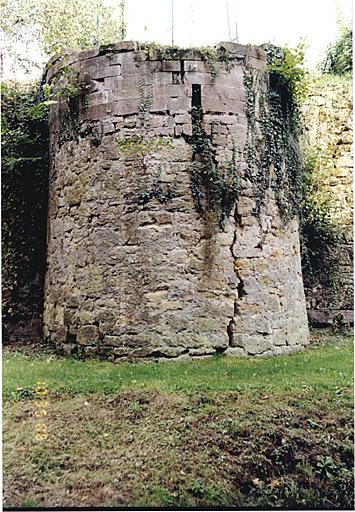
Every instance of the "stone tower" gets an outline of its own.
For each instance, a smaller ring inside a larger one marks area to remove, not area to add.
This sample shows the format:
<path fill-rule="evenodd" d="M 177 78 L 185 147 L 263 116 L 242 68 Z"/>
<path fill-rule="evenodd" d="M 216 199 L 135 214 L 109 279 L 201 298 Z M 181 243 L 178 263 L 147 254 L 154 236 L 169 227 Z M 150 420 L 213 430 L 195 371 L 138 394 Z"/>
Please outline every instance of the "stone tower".
<path fill-rule="evenodd" d="M 50 108 L 51 151 L 48 244 L 44 322 L 45 335 L 61 352 L 112 358 L 201 356 L 217 353 L 244 355 L 278 354 L 295 350 L 308 343 L 308 330 L 301 269 L 297 216 L 283 221 L 275 195 L 280 187 L 272 170 L 267 175 L 261 201 L 260 181 L 249 160 L 253 143 L 256 156 L 262 151 L 264 133 L 260 126 L 261 96 L 268 90 L 264 49 L 222 42 L 212 50 L 180 50 L 123 42 L 51 60 L 47 68 L 46 81 L 61 99 Z"/>

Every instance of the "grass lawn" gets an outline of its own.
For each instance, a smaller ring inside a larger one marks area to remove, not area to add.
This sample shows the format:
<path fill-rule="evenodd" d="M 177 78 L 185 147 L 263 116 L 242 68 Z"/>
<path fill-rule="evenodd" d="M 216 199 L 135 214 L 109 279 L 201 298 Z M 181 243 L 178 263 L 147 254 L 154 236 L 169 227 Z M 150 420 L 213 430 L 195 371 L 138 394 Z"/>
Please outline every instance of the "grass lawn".
<path fill-rule="evenodd" d="M 244 359 L 217 357 L 202 360 L 171 362 L 112 363 L 104 361 L 66 359 L 55 356 L 48 349 L 40 351 L 5 349 L 3 357 L 3 393 L 4 491 L 5 507 L 134 506 L 265 507 L 352 508 L 353 418 L 352 407 L 353 349 L 352 338 L 345 336 L 316 335 L 314 344 L 304 352 L 281 357 Z M 48 436 L 43 440 L 35 440 L 36 426 L 40 420 L 45 423 Z M 41 400 L 35 389 L 37 381 L 44 381 L 49 393 Z M 34 416 L 44 404 L 47 414 L 42 420 Z"/>

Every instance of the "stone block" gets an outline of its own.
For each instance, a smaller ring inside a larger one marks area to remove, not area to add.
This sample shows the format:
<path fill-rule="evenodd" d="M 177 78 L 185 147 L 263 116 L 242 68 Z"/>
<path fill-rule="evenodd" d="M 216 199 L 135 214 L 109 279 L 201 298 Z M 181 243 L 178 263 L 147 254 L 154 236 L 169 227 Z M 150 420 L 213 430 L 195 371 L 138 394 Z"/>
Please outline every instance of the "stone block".
<path fill-rule="evenodd" d="M 91 93 L 88 97 L 88 102 L 89 106 L 98 105 L 109 102 L 108 101 L 108 92 L 106 91 L 102 91 L 104 92 L 99 92 Z"/>
<path fill-rule="evenodd" d="M 91 70 L 91 78 L 94 79 L 101 79 L 109 77 L 113 77 L 121 75 L 121 66 L 119 65 L 114 65 L 110 66 L 111 65 Z"/>
<path fill-rule="evenodd" d="M 134 114 L 139 112 L 140 98 L 136 97 L 138 98 L 130 98 L 126 100 L 119 100 L 112 103 L 112 108 L 111 113 L 117 115 L 121 115 L 126 116 L 124 115 Z"/>
<path fill-rule="evenodd" d="M 122 343 L 122 337 L 120 336 L 107 335 L 103 337 L 102 345 L 107 346 L 117 347 L 121 347 Z M 127 349 L 125 349 L 125 354 L 127 351 Z"/>
<path fill-rule="evenodd" d="M 176 124 L 186 124 L 191 123 L 191 116 L 188 114 L 178 114 L 174 116 L 174 120 Z"/>
<path fill-rule="evenodd" d="M 186 124 L 183 124 L 182 127 L 182 132 L 183 134 L 188 136 L 192 136 L 192 124 L 190 123 Z"/>
<path fill-rule="evenodd" d="M 84 50 L 79 52 L 78 55 L 80 61 L 85 61 L 93 58 L 98 56 L 99 54 L 99 48 L 94 48 L 96 49 L 92 49 Z M 87 62 L 86 61 L 83 65 L 87 66 Z"/>
<path fill-rule="evenodd" d="M 181 61 L 179 60 L 163 60 L 165 61 L 161 61 L 159 71 L 166 72 L 179 72 L 181 69 Z"/>
<path fill-rule="evenodd" d="M 211 74 L 210 73 L 206 73 L 190 71 L 191 72 L 186 73 L 185 78 L 185 82 L 190 85 L 194 84 L 209 85 L 213 86 L 213 79 Z"/>
<path fill-rule="evenodd" d="M 172 98 L 186 97 L 191 98 L 192 96 L 192 90 L 190 87 L 183 84 L 172 84 L 167 87 L 167 91 L 168 95 Z"/>
<path fill-rule="evenodd" d="M 98 327 L 94 325 L 83 325 L 85 326 L 79 328 L 78 330 L 77 337 L 77 343 L 81 345 L 92 345 L 96 343 L 97 343 L 99 334 L 98 329 Z"/>
<path fill-rule="evenodd" d="M 191 107 L 191 99 L 185 96 L 183 97 L 169 98 L 167 104 L 167 108 L 171 115 L 172 114 L 178 114 L 183 113 L 187 111 L 190 111 Z"/>
<path fill-rule="evenodd" d="M 161 96 L 153 94 L 153 98 L 149 109 L 149 112 L 153 113 L 157 113 L 166 112 L 168 109 L 168 97 L 166 96 Z"/>
<path fill-rule="evenodd" d="M 105 118 L 107 114 L 111 114 L 113 112 L 113 108 L 114 104 L 110 103 L 111 104 L 104 104 L 89 106 L 89 107 L 86 113 L 86 116 L 88 120 L 98 120 L 103 119 Z"/>
<path fill-rule="evenodd" d="M 120 41 L 120 42 L 103 45 L 100 46 L 100 52 L 133 52 L 137 50 L 138 48 L 138 43 L 134 41 Z"/>
<path fill-rule="evenodd" d="M 247 353 L 251 355 L 260 355 L 269 350 L 272 355 L 273 346 L 271 342 L 271 337 L 269 341 L 267 337 L 256 334 L 243 340 L 243 346 Z"/>
<path fill-rule="evenodd" d="M 206 63 L 205 62 L 200 60 L 201 61 L 192 60 L 194 61 L 185 60 L 184 63 L 184 70 L 187 74 L 186 75 L 187 78 L 191 73 L 209 74 L 210 70 Z"/>
<path fill-rule="evenodd" d="M 85 66 L 85 70 L 92 74 L 93 70 L 107 67 L 110 63 L 109 59 L 107 55 L 102 55 L 95 58 L 90 59 L 86 61 L 81 65 Z"/>
<path fill-rule="evenodd" d="M 107 90 L 116 90 L 123 87 L 123 80 L 122 76 L 116 76 L 112 77 L 109 77 L 105 78 L 104 83 L 104 89 Z"/>

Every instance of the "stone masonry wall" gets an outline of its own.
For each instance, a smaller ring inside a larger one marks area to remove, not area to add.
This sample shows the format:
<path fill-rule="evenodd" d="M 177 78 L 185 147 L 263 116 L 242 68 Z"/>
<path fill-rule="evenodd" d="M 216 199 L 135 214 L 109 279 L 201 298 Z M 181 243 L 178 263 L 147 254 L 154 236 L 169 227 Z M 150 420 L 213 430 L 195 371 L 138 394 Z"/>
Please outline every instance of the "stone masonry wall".
<path fill-rule="evenodd" d="M 319 193 L 330 200 L 332 220 L 342 232 L 341 242 L 330 258 L 325 254 L 323 264 L 323 272 L 316 277 L 304 273 L 305 289 L 308 314 L 311 324 L 318 326 L 332 325 L 334 318 L 340 315 L 349 323 L 353 324 L 353 204 L 352 181 L 353 170 L 352 91 L 352 84 L 350 79 L 338 77 L 323 77 L 315 80 L 311 87 L 305 107 L 306 124 L 310 146 L 317 147 L 320 155 L 321 169 L 319 177 Z"/>
<path fill-rule="evenodd" d="M 246 97 L 243 81 L 245 67 L 253 69 L 265 86 L 265 55 L 262 49 L 227 43 L 219 45 L 230 53 L 228 63 L 217 62 L 214 69 L 195 50 L 182 50 L 163 59 L 155 50 L 139 50 L 135 43 L 123 42 L 112 46 L 69 55 L 65 62 L 52 60 L 46 74 L 49 84 L 65 64 L 79 71 L 88 88 L 85 98 L 68 118 L 65 102 L 52 106 L 50 115 L 51 151 L 48 245 L 44 322 L 45 335 L 61 352 L 112 358 L 204 356 L 218 352 L 242 355 L 266 355 L 294 351 L 308 343 L 308 329 L 301 271 L 298 226 L 296 218 L 285 225 L 282 221 L 270 188 L 259 220 L 254 213 L 256 192 L 243 157 L 247 134 Z M 229 169 L 236 157 L 240 187 L 239 196 L 222 228 L 211 213 L 197 213 L 191 180 L 193 153 L 191 139 L 193 132 L 191 108 L 199 100 L 203 113 L 202 124 L 215 152 L 216 161 L 221 169 Z"/>

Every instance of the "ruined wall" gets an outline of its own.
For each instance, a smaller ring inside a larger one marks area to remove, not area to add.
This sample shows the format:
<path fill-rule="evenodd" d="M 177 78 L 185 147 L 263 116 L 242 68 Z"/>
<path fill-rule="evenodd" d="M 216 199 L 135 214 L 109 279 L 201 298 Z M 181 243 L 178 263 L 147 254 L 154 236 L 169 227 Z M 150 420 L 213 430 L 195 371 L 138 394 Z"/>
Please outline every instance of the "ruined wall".
<path fill-rule="evenodd" d="M 349 323 L 353 323 L 353 197 L 352 187 L 353 171 L 353 160 L 352 99 L 352 82 L 350 78 L 324 76 L 315 80 L 311 85 L 307 101 L 304 109 L 309 142 L 312 148 L 317 148 L 320 162 L 320 169 L 317 174 L 318 188 L 318 195 L 329 200 L 332 220 L 341 232 L 340 242 L 336 249 L 332 249 L 329 255 L 324 255 L 322 265 L 322 272 L 315 276 L 304 271 L 305 291 L 306 295 L 308 315 L 311 323 L 316 326 L 332 325 L 335 317 L 339 315 Z"/>
<path fill-rule="evenodd" d="M 259 216 L 255 214 L 257 190 L 243 155 L 248 135 L 244 76 L 246 68 L 258 77 L 258 87 L 265 87 L 265 55 L 262 49 L 227 43 L 219 47 L 223 56 L 228 48 L 228 60 L 211 63 L 195 50 L 181 50 L 163 55 L 154 49 L 138 51 L 136 43 L 125 43 L 69 55 L 66 61 L 51 61 L 46 79 L 50 84 L 64 66 L 78 70 L 86 85 L 85 94 L 74 104 L 61 103 L 50 108 L 51 153 L 47 273 L 46 277 L 44 324 L 46 337 L 62 352 L 111 357 L 168 357 L 209 355 L 218 352 L 242 355 L 276 354 L 295 350 L 308 343 L 308 329 L 301 271 L 298 226 L 297 220 L 282 221 L 270 186 Z M 218 196 L 217 206 L 197 187 L 196 174 L 200 164 L 195 137 L 197 128 L 203 129 L 218 174 L 215 181 L 238 179 L 238 198 L 227 208 L 228 194 Z M 211 207 L 198 209 L 199 200 Z"/>

